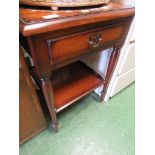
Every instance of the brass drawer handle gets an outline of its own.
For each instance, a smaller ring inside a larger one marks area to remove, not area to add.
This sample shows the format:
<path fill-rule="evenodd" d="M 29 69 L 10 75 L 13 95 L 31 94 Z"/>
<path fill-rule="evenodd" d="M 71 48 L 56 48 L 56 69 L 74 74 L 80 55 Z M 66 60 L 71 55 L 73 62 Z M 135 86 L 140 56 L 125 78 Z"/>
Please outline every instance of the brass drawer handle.
<path fill-rule="evenodd" d="M 93 48 L 92 47 L 94 48 L 99 46 L 102 40 L 102 32 L 98 32 L 100 33 L 96 33 L 89 35 L 88 39 L 88 43 L 89 47 Z"/>

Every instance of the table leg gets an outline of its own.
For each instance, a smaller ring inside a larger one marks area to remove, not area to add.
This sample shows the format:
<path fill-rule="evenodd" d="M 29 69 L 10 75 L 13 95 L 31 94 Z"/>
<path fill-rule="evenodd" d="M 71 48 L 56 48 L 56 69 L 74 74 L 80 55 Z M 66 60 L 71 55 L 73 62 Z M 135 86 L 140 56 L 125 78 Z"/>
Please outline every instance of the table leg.
<path fill-rule="evenodd" d="M 56 114 L 54 103 L 53 95 L 53 91 L 51 83 L 52 82 L 48 79 L 42 79 L 41 81 L 43 93 L 45 98 L 45 100 L 47 104 L 50 114 L 52 121 L 52 127 L 55 132 L 58 132 L 58 123 L 57 119 Z"/>
<path fill-rule="evenodd" d="M 118 54 L 120 50 L 120 47 L 114 47 L 112 52 L 108 63 L 108 67 L 106 72 L 105 81 L 103 88 L 103 91 L 102 89 L 101 94 L 100 101 L 103 101 L 106 93 L 109 82 L 111 78 L 112 73 L 114 69 L 116 62 L 117 59 L 119 54 Z"/>

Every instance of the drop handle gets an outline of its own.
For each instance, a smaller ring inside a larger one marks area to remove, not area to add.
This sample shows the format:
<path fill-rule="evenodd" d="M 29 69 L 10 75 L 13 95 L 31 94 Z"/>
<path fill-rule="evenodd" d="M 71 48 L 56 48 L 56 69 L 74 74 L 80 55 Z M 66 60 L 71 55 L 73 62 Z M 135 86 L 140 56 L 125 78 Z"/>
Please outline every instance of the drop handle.
<path fill-rule="evenodd" d="M 90 34 L 88 38 L 88 43 L 89 47 L 93 48 L 92 47 L 94 48 L 99 46 L 102 40 L 102 33 L 100 32 L 98 33 Z"/>

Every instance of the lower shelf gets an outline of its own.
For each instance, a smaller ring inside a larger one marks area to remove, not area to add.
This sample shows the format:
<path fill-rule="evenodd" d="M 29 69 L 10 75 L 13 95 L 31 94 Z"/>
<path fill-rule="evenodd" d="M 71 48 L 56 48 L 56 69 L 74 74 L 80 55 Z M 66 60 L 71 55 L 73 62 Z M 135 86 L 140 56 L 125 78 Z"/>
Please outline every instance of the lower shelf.
<path fill-rule="evenodd" d="M 102 77 L 96 73 L 91 69 L 83 63 L 81 61 L 77 61 L 62 68 L 60 68 L 54 71 L 51 80 L 53 88 L 54 100 L 55 107 L 57 112 L 58 112 L 67 106 L 84 96 L 95 89 L 96 88 L 102 85 L 103 85 L 104 81 Z"/>

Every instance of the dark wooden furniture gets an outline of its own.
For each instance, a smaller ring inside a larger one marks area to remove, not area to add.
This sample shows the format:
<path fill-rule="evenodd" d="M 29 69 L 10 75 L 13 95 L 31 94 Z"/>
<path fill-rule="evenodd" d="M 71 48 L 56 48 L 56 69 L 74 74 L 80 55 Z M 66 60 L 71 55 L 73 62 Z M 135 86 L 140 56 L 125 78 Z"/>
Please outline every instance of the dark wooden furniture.
<path fill-rule="evenodd" d="M 32 81 L 32 80 L 28 72 L 25 62 L 23 54 L 21 48 L 20 50 L 20 58 L 19 77 L 19 91 L 20 89 L 19 96 L 19 112 L 20 110 L 19 117 L 20 115 L 19 123 L 19 127 L 20 133 L 19 138 L 20 144 L 24 143 L 24 142 L 32 137 L 41 131 L 45 128 L 46 128 L 46 124 L 44 116 L 41 109 L 40 104 L 37 97 Z"/>
<path fill-rule="evenodd" d="M 103 85 L 103 91 L 100 100 L 103 101 L 110 78 L 118 57 L 120 49 L 124 43 L 127 34 L 134 15 L 134 7 L 121 5 L 116 3 L 109 3 L 108 5 L 104 5 L 96 8 L 76 9 L 53 11 L 43 8 L 31 8 L 27 9 L 27 7 L 21 6 L 20 11 L 20 26 L 21 42 L 23 46 L 31 55 L 35 65 L 36 81 L 39 81 L 52 119 L 52 126 L 55 131 L 58 131 L 58 122 L 56 117 L 56 113 L 85 95 L 99 86 Z M 86 57 L 94 53 L 98 52 L 111 47 L 113 47 L 113 51 L 110 58 L 105 79 L 103 79 L 96 73 L 92 71 L 89 67 L 78 61 L 81 57 Z"/>

